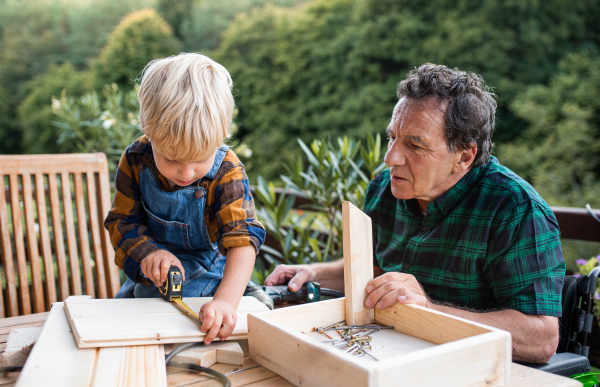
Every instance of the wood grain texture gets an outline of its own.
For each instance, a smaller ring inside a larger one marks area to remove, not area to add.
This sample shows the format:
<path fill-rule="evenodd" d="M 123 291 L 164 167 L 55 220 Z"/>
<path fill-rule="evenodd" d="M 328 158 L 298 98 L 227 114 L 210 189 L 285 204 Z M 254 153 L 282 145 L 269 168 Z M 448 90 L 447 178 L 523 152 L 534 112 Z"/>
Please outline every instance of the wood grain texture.
<path fill-rule="evenodd" d="M 0 251 L 6 282 L 6 293 L 0 294 L 0 315 L 13 316 L 48 310 L 53 302 L 84 293 L 99 297 L 114 297 L 120 286 L 118 269 L 114 263 L 114 252 L 103 223 L 111 202 L 107 159 L 103 153 L 90 154 L 48 155 L 0 155 L 0 241 L 2 245 Z M 58 287 L 55 281 L 55 268 L 58 276 Z M 83 172 L 86 176 L 85 185 L 82 176 Z M 6 303 L 2 298 L 5 294 L 7 298 Z M 91 263 L 92 253 L 95 265 Z"/>
<path fill-rule="evenodd" d="M 244 354 L 240 344 L 236 341 L 228 341 L 226 342 L 214 342 L 207 346 L 203 345 L 191 348 L 181 352 L 174 356 L 172 360 L 174 362 L 194 364 L 204 367 L 209 367 L 216 363 L 243 365 Z"/>
<path fill-rule="evenodd" d="M 41 334 L 29 356 L 15 386 L 46 386 L 75 387 L 88 386 L 91 381 L 96 360 L 96 349 L 81 350 L 77 348 L 63 309 L 63 303 L 54 303 L 45 323 Z"/>
<path fill-rule="evenodd" d="M 346 301 L 346 323 L 351 324 L 370 324 L 374 317 L 374 310 L 366 308 L 364 304 L 367 294 L 365 290 L 367 285 L 373 278 L 373 248 L 371 219 L 351 203 L 346 201 L 342 204 L 343 230 L 344 270 L 344 277 Z"/>
<path fill-rule="evenodd" d="M 97 387 L 111 386 L 118 387 L 167 387 L 167 378 L 163 345 L 155 345 L 104 348 L 98 349 L 98 357 L 91 387 Z"/>
<path fill-rule="evenodd" d="M 2 358 L 2 364 L 9 366 L 23 366 L 33 346 L 41 334 L 42 327 L 26 327 L 12 330 L 8 337 Z"/>
<path fill-rule="evenodd" d="M 68 319 L 79 347 L 83 348 L 134 345 L 143 345 L 161 343 L 199 342 L 203 340 L 206 334 L 200 331 L 200 323 L 188 314 L 184 314 L 174 303 L 167 302 L 162 299 L 86 299 L 74 298 L 66 301 L 66 310 Z M 238 310 L 238 320 L 230 339 L 247 338 L 247 313 L 252 312 L 263 312 L 269 309 L 253 297 L 242 297 Z M 186 303 L 191 309 L 199 311 L 202 305 L 210 301 L 211 297 L 185 298 Z"/>
<path fill-rule="evenodd" d="M 0 247 L 2 251 L 1 257 L 2 259 L 2 266 L 6 283 L 6 298 L 3 302 L 3 307 L 1 313 L 2 318 L 9 316 L 10 317 L 19 315 L 18 304 L 18 299 L 15 280 L 15 274 L 13 260 L 12 247 L 9 229 L 9 223 L 7 211 L 7 204 L 5 194 L 5 189 L 4 176 L 0 174 Z"/>

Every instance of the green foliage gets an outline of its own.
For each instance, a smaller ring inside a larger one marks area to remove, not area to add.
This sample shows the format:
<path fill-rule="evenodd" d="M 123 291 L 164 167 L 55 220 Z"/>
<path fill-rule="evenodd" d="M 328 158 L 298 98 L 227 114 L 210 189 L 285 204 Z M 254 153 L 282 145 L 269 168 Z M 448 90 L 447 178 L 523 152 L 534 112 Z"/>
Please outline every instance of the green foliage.
<path fill-rule="evenodd" d="M 52 109 L 51 100 L 60 94 L 63 89 L 68 91 L 69 95 L 78 97 L 92 88 L 92 78 L 89 73 L 76 71 L 70 62 L 60 65 L 50 64 L 47 72 L 35 77 L 24 85 L 23 89 L 26 96 L 20 105 L 18 111 L 19 124 L 23 129 L 23 144 L 29 153 L 42 153 L 46 152 L 57 153 L 69 151 L 69 147 L 60 146 L 57 142 L 59 131 L 57 127 L 48 124 L 54 119 Z"/>
<path fill-rule="evenodd" d="M 308 162 L 308 166 L 300 156 L 287 167 L 288 175 L 281 176 L 287 187 L 277 199 L 273 183 L 267 183 L 259 175 L 256 189 L 257 205 L 257 214 L 267 230 L 280 244 L 280 252 L 263 245 L 264 255 L 271 266 L 276 262 L 299 264 L 313 262 L 323 262 L 342 257 L 342 225 L 341 202 L 350 201 L 361 209 L 364 203 L 366 189 L 373 176 L 384 169 L 380 135 L 368 137 L 367 146 L 362 146 L 360 142 L 345 137 L 337 139 L 335 146 L 328 140 L 314 140 L 308 147 L 301 139 L 298 142 Z M 302 206 L 309 211 L 299 213 L 292 210 L 297 194 L 312 200 L 313 204 Z M 256 275 L 264 277 L 265 265 L 263 265 Z M 326 238 L 319 237 L 326 234 Z"/>
<path fill-rule="evenodd" d="M 133 12 L 126 16 L 111 34 L 98 59 L 93 62 L 92 67 L 97 75 L 99 85 L 115 83 L 121 86 L 133 87 L 135 80 L 144 68 L 151 60 L 176 54 L 179 50 L 179 41 L 173 36 L 172 29 L 165 20 L 151 8 Z"/>
<path fill-rule="evenodd" d="M 66 91 L 62 92 L 60 99 L 53 99 L 52 107 L 57 120 L 53 122 L 61 131 L 58 142 L 71 147 L 74 151 L 85 152 L 105 152 L 109 160 L 109 167 L 111 171 L 115 170 L 121 155 L 125 148 L 142 135 L 138 125 L 138 117 L 139 107 L 136 88 L 125 93 L 115 84 L 104 87 L 103 93 L 91 92 L 78 99 L 68 97 Z"/>
<path fill-rule="evenodd" d="M 157 10 L 162 17 L 170 24 L 173 29 L 174 34 L 179 40 L 183 40 L 182 27 L 183 23 L 190 20 L 196 0 L 158 0 Z"/>
<path fill-rule="evenodd" d="M 518 116 L 527 122 L 529 126 L 514 143 L 501 145 L 498 152 L 500 161 L 528 180 L 551 205 L 583 206 L 587 203 L 600 207 L 600 183 L 598 176 L 600 169 L 600 101 L 600 56 L 596 55 L 575 53 L 567 56 L 560 64 L 558 73 L 551 78 L 548 86 L 540 85 L 528 86 L 510 105 Z"/>
<path fill-rule="evenodd" d="M 575 274 L 576 276 L 581 275 L 586 275 L 590 273 L 594 268 L 598 266 L 600 255 L 599 256 L 590 258 L 589 260 L 581 259 L 577 260 L 578 273 Z M 600 316 L 600 294 L 599 296 L 600 288 L 600 284 L 596 283 L 596 292 L 594 296 L 594 313 L 597 317 Z"/>
<path fill-rule="evenodd" d="M 282 171 L 282 166 L 270 161 L 285 155 L 290 159 L 300 152 L 289 139 L 299 137 L 306 142 L 324 135 L 363 138 L 368 133 L 382 132 L 386 126 L 396 100 L 395 93 L 396 85 L 409 70 L 426 62 L 433 62 L 481 73 L 500 97 L 496 141 L 501 142 L 514 138 L 527 124 L 505 106 L 527 84 L 545 83 L 556 70 L 559 59 L 567 52 L 598 44 L 600 4 L 592 0 L 585 0 L 574 5 L 566 0 L 543 2 L 488 0 L 483 2 L 471 0 L 459 2 L 447 0 L 424 2 L 389 0 L 322 0 L 308 3 L 305 7 L 286 9 L 269 6 L 238 17 L 226 32 L 216 57 L 233 73 L 237 91 L 239 136 L 253 151 L 254 171 L 272 179 Z"/>

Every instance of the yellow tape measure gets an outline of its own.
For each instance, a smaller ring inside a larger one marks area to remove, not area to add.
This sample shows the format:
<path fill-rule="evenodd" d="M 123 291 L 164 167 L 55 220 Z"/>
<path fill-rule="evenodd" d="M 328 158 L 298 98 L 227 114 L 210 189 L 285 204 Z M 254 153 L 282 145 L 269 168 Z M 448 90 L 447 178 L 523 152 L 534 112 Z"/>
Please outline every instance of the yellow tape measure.
<path fill-rule="evenodd" d="M 182 292 L 183 282 L 181 272 L 177 266 L 171 266 L 168 273 L 166 280 L 160 288 L 159 286 L 159 291 L 161 295 L 164 299 L 168 301 L 173 302 L 182 308 L 193 316 L 199 321 L 199 316 L 187 305 L 183 301 Z"/>

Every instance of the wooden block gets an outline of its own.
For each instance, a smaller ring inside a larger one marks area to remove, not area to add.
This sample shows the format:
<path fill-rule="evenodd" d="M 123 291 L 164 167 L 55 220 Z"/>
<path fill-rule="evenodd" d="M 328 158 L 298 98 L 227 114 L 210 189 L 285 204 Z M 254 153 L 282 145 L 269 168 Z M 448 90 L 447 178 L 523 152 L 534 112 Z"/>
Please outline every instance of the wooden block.
<path fill-rule="evenodd" d="M 45 323 L 41 334 L 30 354 L 16 383 L 16 387 L 27 386 L 55 386 L 66 387 L 71 386 L 75 387 L 88 386 L 92 378 L 96 360 L 96 349 L 79 350 L 77 347 L 64 312 L 63 302 L 54 303 Z"/>
<path fill-rule="evenodd" d="M 203 341 L 206 334 L 201 332 L 199 322 L 191 316 L 185 314 L 174 304 L 161 299 L 88 299 L 71 298 L 65 301 L 68 320 L 79 348 L 87 348 L 121 346 L 194 342 Z M 238 310 L 238 316 L 237 323 L 230 340 L 247 338 L 247 313 L 252 312 L 264 312 L 269 310 L 266 306 L 253 297 L 242 297 Z M 194 310 L 199 310 L 203 304 L 213 299 L 209 297 L 185 298 L 186 304 Z"/>
<path fill-rule="evenodd" d="M 259 364 L 282 376 L 296 386 L 396 386 L 411 387 L 435 385 L 454 386 L 502 386 L 509 383 L 511 364 L 511 338 L 508 332 L 428 309 L 409 305 L 397 305 L 375 313 L 375 320 L 395 327 L 396 329 L 373 333 L 372 352 L 381 361 L 374 361 L 366 356 L 357 357 L 319 341 L 327 339 L 311 331 L 313 326 L 320 326 L 339 321 L 346 305 L 345 299 L 336 299 L 316 303 L 301 305 L 248 316 L 250 356 Z M 314 324 L 309 320 L 314 316 Z"/>
<path fill-rule="evenodd" d="M 370 324 L 374 317 L 374 310 L 366 308 L 364 304 L 367 294 L 365 289 L 367 285 L 373 278 L 373 262 L 372 227 L 370 218 L 351 203 L 346 201 L 342 205 L 343 225 L 344 276 L 346 301 L 346 323 L 351 324 Z"/>
<path fill-rule="evenodd" d="M 237 365 L 242 365 L 244 355 L 241 345 L 236 341 L 227 341 L 225 342 L 214 342 L 207 346 L 205 345 L 201 345 L 185 350 L 173 357 L 172 361 L 177 362 L 194 364 L 205 367 L 209 367 L 216 363 L 230 364 Z M 170 352 L 178 346 L 170 343 L 165 346 L 165 352 Z"/>
<path fill-rule="evenodd" d="M 164 350 L 163 345 L 158 345 L 120 347 L 102 348 L 98 350 L 98 358 L 93 380 L 91 386 L 96 387 L 110 386 L 119 387 L 167 387 L 167 380 Z"/>
<path fill-rule="evenodd" d="M 29 328 L 13 329 L 8 336 L 6 347 L 4 348 L 3 359 L 3 364 L 7 366 L 23 366 L 30 352 L 41 333 L 43 327 L 33 327 Z"/>

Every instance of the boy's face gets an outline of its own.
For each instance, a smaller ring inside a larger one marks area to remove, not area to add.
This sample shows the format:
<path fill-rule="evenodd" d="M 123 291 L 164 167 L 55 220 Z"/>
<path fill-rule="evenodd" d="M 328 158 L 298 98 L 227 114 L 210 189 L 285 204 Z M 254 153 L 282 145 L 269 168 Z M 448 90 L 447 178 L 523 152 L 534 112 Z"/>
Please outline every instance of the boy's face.
<path fill-rule="evenodd" d="M 169 159 L 163 154 L 153 147 L 153 151 L 156 165 L 161 174 L 167 178 L 172 184 L 184 187 L 205 176 L 210 170 L 213 164 L 216 153 L 213 153 L 211 157 L 203 161 L 188 163 L 183 163 Z"/>

